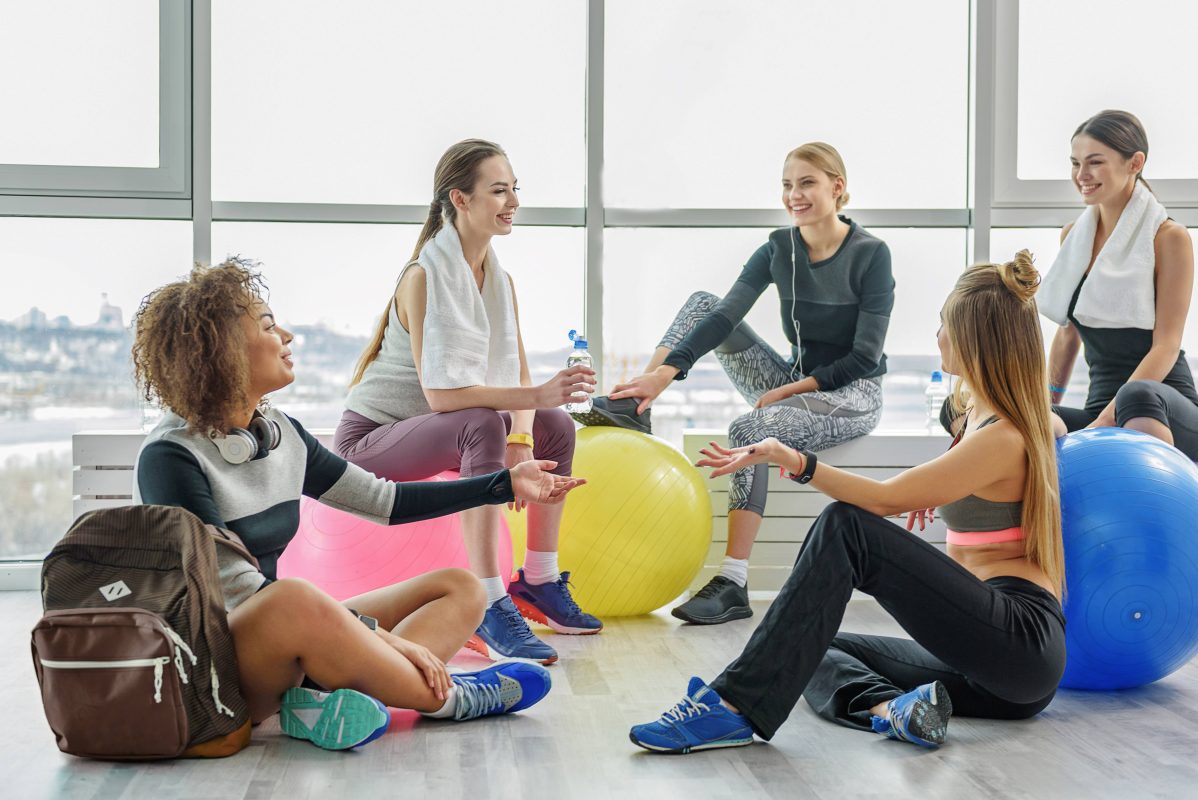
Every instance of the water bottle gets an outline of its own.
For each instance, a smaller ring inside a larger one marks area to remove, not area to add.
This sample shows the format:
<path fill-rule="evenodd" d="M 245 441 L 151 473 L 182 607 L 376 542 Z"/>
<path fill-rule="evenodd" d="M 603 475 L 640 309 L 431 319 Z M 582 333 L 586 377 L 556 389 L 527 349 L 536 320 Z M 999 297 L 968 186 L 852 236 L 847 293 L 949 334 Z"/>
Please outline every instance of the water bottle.
<path fill-rule="evenodd" d="M 571 330 L 568 335 L 572 341 L 574 348 L 567 358 L 566 367 L 568 369 L 577 365 L 593 368 L 593 362 L 588 350 L 587 339 L 578 336 L 576 331 Z M 570 413 L 582 413 L 589 412 L 593 405 L 590 393 L 580 392 L 571 396 L 576 399 L 564 405 L 565 410 Z"/>
<path fill-rule="evenodd" d="M 927 431 L 931 433 L 940 432 L 942 428 L 940 421 L 941 408 L 945 400 L 949 395 L 949 389 L 942 373 L 938 370 L 932 372 L 925 393 L 927 405 L 927 418 L 926 423 Z"/>

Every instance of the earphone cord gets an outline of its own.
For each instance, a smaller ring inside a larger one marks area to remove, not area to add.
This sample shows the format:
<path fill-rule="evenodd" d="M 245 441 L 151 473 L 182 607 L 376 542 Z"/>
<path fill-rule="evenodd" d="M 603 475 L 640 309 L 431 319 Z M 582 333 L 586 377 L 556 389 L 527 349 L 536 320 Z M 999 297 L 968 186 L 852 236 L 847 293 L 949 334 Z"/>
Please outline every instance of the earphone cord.
<path fill-rule="evenodd" d="M 790 379 L 793 383 L 796 365 L 801 375 L 806 375 L 802 366 L 802 350 L 800 334 L 800 326 L 797 316 L 797 272 L 796 253 L 797 247 L 793 223 L 790 227 L 790 233 L 792 248 L 791 256 L 792 266 L 792 302 L 791 319 L 794 329 L 796 358 L 791 368 Z"/>

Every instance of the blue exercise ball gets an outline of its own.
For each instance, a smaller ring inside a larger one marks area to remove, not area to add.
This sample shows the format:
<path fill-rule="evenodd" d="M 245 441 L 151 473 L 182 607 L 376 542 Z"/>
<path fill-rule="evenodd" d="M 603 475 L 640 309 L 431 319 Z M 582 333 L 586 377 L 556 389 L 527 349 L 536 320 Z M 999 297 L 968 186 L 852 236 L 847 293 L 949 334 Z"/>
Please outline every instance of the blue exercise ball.
<path fill-rule="evenodd" d="M 1067 664 L 1061 685 L 1066 688 L 1104 690 L 1135 687 L 1158 680 L 1185 665 L 1198 650 L 1198 467 L 1178 450 L 1149 435 L 1124 429 L 1100 428 L 1070 434 L 1058 442 L 1058 451 L 1066 574 L 1066 624 Z"/>

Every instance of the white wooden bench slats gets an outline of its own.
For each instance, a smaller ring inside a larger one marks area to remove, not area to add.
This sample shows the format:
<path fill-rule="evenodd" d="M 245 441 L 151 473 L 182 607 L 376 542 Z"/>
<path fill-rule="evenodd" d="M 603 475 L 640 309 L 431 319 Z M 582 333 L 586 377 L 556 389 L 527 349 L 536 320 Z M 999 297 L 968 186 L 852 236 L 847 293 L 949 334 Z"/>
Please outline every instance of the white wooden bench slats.
<path fill-rule="evenodd" d="M 771 467 L 764 519 L 750 558 L 749 587 L 752 591 L 777 591 L 788 577 L 801 545 L 812 523 L 832 500 L 808 485 L 801 485 L 779 477 L 777 467 Z M 820 463 L 834 465 L 881 481 L 944 453 L 950 441 L 947 435 L 936 434 L 875 432 L 871 435 L 820 453 Z M 725 553 L 727 528 L 728 476 L 708 481 L 713 513 L 712 543 L 703 568 L 690 588 L 696 591 L 716 573 Z M 711 440 L 727 447 L 727 432 L 715 430 L 691 430 L 684 433 L 684 452 L 693 462 L 702 456 L 698 451 Z M 945 533 L 943 522 L 938 519 L 926 530 L 914 534 L 943 548 Z"/>

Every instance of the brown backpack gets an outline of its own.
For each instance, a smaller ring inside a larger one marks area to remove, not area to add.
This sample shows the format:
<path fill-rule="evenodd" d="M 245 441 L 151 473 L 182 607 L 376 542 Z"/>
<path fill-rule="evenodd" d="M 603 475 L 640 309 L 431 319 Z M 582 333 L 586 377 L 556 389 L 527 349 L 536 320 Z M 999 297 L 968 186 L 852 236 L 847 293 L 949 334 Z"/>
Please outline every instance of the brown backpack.
<path fill-rule="evenodd" d="M 42 574 L 43 617 L 32 631 L 33 660 L 48 721 L 63 752 L 86 757 L 121 760 L 231 755 L 249 743 L 249 710 L 239 691 L 237 662 L 220 587 L 215 546 L 228 546 L 254 561 L 234 534 L 206 525 L 186 509 L 163 506 L 128 506 L 90 512 L 81 516 L 45 559 Z"/>

